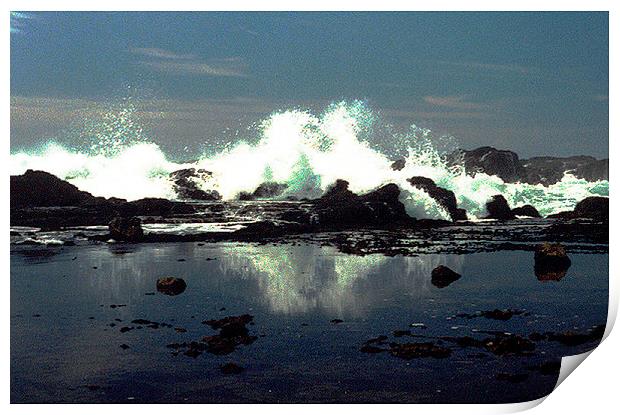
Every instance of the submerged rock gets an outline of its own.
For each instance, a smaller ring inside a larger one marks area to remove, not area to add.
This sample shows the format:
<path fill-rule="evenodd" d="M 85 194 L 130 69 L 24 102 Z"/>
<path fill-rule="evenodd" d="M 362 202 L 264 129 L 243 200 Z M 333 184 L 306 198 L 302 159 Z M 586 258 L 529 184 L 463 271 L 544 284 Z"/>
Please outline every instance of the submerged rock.
<path fill-rule="evenodd" d="M 110 236 L 113 239 L 119 241 L 125 241 L 136 242 L 142 240 L 144 235 L 140 218 L 134 217 L 127 218 L 125 217 L 116 217 L 108 225 Z"/>
<path fill-rule="evenodd" d="M 466 220 L 467 216 L 466 211 L 457 207 L 457 201 L 454 193 L 451 191 L 437 186 L 433 180 L 425 177 L 415 176 L 408 179 L 407 180 L 411 185 L 425 191 L 430 196 L 437 201 L 437 203 L 447 211 L 453 221 L 462 220 Z"/>
<path fill-rule="evenodd" d="M 163 294 L 173 296 L 178 295 L 184 292 L 187 286 L 186 282 L 183 279 L 174 277 L 164 277 L 158 279 L 156 286 L 157 290 Z"/>
<path fill-rule="evenodd" d="M 438 288 L 442 288 L 446 287 L 461 277 L 461 275 L 455 272 L 446 266 L 441 265 L 432 270 L 431 277 L 431 283 Z"/>
<path fill-rule="evenodd" d="M 571 264 L 571 259 L 567 256 L 565 247 L 560 244 L 543 243 L 536 248 L 534 257 L 535 263 L 535 274 L 540 281 L 548 281 L 552 280 L 557 281 L 564 277 Z"/>
<path fill-rule="evenodd" d="M 540 218 L 541 216 L 537 209 L 534 206 L 530 205 L 524 205 L 519 207 L 512 209 L 512 214 L 515 216 L 524 216 L 536 218 Z"/>

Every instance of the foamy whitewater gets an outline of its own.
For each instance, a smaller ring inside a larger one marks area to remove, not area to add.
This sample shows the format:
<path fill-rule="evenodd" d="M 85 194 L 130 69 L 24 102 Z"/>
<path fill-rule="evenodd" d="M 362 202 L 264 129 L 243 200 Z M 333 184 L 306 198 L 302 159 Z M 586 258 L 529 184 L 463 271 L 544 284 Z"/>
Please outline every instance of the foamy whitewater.
<path fill-rule="evenodd" d="M 591 182 L 566 174 L 561 181 L 550 186 L 503 182 L 500 178 L 482 173 L 467 175 L 462 167 L 447 165 L 443 156 L 436 148 L 430 131 L 413 126 L 407 134 L 393 136 L 394 146 L 402 146 L 399 151 L 406 149 L 406 167 L 399 172 L 390 168 L 394 159 L 371 144 L 372 140 L 364 137 L 372 135 L 372 125 L 377 119 L 361 102 L 332 104 L 320 117 L 307 111 L 293 110 L 275 113 L 261 123 L 257 139 L 253 143 L 241 141 L 214 155 L 207 156 L 209 149 L 205 149 L 204 156 L 194 163 L 177 163 L 170 160 L 156 144 L 136 135 L 134 129 L 139 127 L 134 119 L 122 122 L 105 137 L 95 136 L 89 150 L 73 150 L 51 142 L 38 151 L 14 153 L 10 158 L 10 174 L 22 174 L 28 169 L 43 170 L 53 174 L 96 196 L 117 197 L 134 200 L 146 197 L 176 198 L 169 175 L 173 171 L 191 167 L 205 169 L 213 173 L 212 177 L 199 185 L 205 190 L 216 189 L 225 200 L 235 199 L 241 191 L 252 192 L 263 182 L 287 183 L 288 189 L 281 197 L 312 198 L 320 196 L 328 186 L 338 179 L 348 180 L 352 191 L 359 193 L 370 191 L 384 184 L 397 183 L 401 189 L 401 199 L 412 217 L 449 219 L 448 213 L 423 191 L 410 186 L 406 179 L 416 175 L 433 179 L 437 185 L 455 192 L 459 206 L 466 209 L 471 220 L 485 216 L 485 204 L 494 194 L 503 194 L 512 207 L 531 204 L 543 215 L 571 209 L 579 200 L 592 195 L 608 196 L 608 181 Z"/>

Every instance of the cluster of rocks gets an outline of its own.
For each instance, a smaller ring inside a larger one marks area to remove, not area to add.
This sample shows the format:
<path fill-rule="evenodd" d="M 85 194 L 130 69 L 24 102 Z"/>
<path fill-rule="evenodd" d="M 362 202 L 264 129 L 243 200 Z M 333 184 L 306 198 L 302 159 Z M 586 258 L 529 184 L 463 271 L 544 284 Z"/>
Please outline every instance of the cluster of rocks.
<path fill-rule="evenodd" d="M 169 177 L 172 182 L 173 186 L 172 186 L 179 199 L 202 200 L 221 200 L 221 195 L 215 190 L 203 190 L 200 185 L 201 182 L 205 182 L 212 178 L 212 172 L 203 169 L 189 168 L 187 169 L 183 169 L 172 172 Z"/>
<path fill-rule="evenodd" d="M 258 338 L 255 336 L 251 336 L 246 325 L 252 324 L 253 316 L 247 314 L 237 316 L 231 316 L 218 320 L 213 320 L 203 321 L 203 324 L 209 325 L 213 329 L 219 330 L 218 334 L 203 337 L 201 340 L 181 343 L 173 343 L 166 346 L 176 351 L 172 354 L 176 355 L 182 351 L 184 355 L 195 358 L 205 352 L 217 355 L 227 355 L 235 351 L 238 346 L 251 344 Z"/>
<path fill-rule="evenodd" d="M 481 147 L 471 150 L 458 150 L 447 157 L 448 163 L 452 165 L 463 165 L 467 174 L 474 174 L 479 172 L 497 176 L 506 182 L 517 182 L 548 185 L 553 184 L 561 180 L 565 172 L 571 173 L 577 177 L 590 181 L 603 180 L 608 180 L 609 174 L 609 159 L 598 160 L 593 157 L 587 156 L 559 157 L 537 157 L 521 160 L 517 154 L 508 150 L 499 150 L 492 147 Z"/>

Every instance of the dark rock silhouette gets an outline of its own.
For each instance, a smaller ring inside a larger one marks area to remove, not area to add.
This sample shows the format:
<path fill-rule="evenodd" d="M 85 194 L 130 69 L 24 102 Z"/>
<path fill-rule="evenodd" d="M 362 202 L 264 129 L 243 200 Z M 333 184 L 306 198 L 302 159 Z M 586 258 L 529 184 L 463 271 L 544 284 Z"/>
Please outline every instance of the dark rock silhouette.
<path fill-rule="evenodd" d="M 585 218 L 607 222 L 609 219 L 609 197 L 588 197 L 577 203 L 573 211 L 574 218 Z"/>
<path fill-rule="evenodd" d="M 397 159 L 399 160 L 395 160 L 391 165 L 391 168 L 396 171 L 400 171 L 403 170 L 406 164 L 406 160 L 404 159 Z"/>
<path fill-rule="evenodd" d="M 238 196 L 238 200 L 249 200 L 264 199 L 276 197 L 282 195 L 288 187 L 288 185 L 284 183 L 270 182 L 264 182 L 255 189 L 253 193 L 241 192 Z"/>
<path fill-rule="evenodd" d="M 490 219 L 506 220 L 515 218 L 515 215 L 510 208 L 506 200 L 503 195 L 494 195 L 491 200 L 486 203 L 487 212 L 488 214 L 487 218 Z"/>
<path fill-rule="evenodd" d="M 163 294 L 173 296 L 178 295 L 184 292 L 187 286 L 186 282 L 183 279 L 174 277 L 164 277 L 158 279 L 156 286 L 157 290 Z"/>
<path fill-rule="evenodd" d="M 42 171 L 28 170 L 22 175 L 11 176 L 10 181 L 10 208 L 37 207 L 66 206 L 79 206 L 88 202 L 95 202 L 95 197 L 91 194 L 85 191 L 81 191 L 75 186 L 49 173 Z"/>
<path fill-rule="evenodd" d="M 457 201 L 454 193 L 451 191 L 437 186 L 433 180 L 425 177 L 415 176 L 408 179 L 407 181 L 413 186 L 423 190 L 427 193 L 434 199 L 449 213 L 452 220 L 454 221 L 467 219 L 466 210 L 457 208 Z"/>
<path fill-rule="evenodd" d="M 530 205 L 524 205 L 519 207 L 515 208 L 511 211 L 514 216 L 524 216 L 536 218 L 540 218 L 541 216 L 537 209 L 534 206 Z"/>
<path fill-rule="evenodd" d="M 441 265 L 432 270 L 431 277 L 431 283 L 438 288 L 442 288 L 446 287 L 457 280 L 462 276 L 449 268 L 443 265 Z"/>
<path fill-rule="evenodd" d="M 323 196 L 315 201 L 313 211 L 319 226 L 345 227 L 354 226 L 385 226 L 406 223 L 411 223 L 415 220 L 407 215 L 404 205 L 398 200 L 401 191 L 396 184 L 387 184 L 372 192 L 359 196 L 348 190 L 348 182 L 343 180 L 337 180 L 335 184 L 327 190 Z"/>
<path fill-rule="evenodd" d="M 517 154 L 508 150 L 499 150 L 489 146 L 468 150 L 458 150 L 447 156 L 447 162 L 451 165 L 463 165 L 467 173 L 472 175 L 478 172 L 482 172 L 491 175 L 496 175 L 506 182 L 523 182 L 531 184 L 538 184 L 549 185 L 560 181 L 566 172 L 589 181 L 608 180 L 609 174 L 608 159 L 597 160 L 596 158 L 588 156 L 556 157 L 536 157 L 528 159 L 520 160 Z"/>
<path fill-rule="evenodd" d="M 108 224 L 110 237 L 118 241 L 129 241 L 136 242 L 142 240 L 144 235 L 140 219 L 135 217 L 116 217 Z"/>
<path fill-rule="evenodd" d="M 534 270 L 538 279 L 542 281 L 557 281 L 564 277 L 571 264 L 571 259 L 567 256 L 565 246 L 558 244 L 544 243 L 536 248 L 534 257 L 535 263 Z"/>
<path fill-rule="evenodd" d="M 178 198 L 183 199 L 206 200 L 220 200 L 221 196 L 217 191 L 213 190 L 206 191 L 200 188 L 197 182 L 211 177 L 213 173 L 203 169 L 189 168 L 175 171 L 169 174 L 173 184 L 173 189 L 176 193 Z"/>

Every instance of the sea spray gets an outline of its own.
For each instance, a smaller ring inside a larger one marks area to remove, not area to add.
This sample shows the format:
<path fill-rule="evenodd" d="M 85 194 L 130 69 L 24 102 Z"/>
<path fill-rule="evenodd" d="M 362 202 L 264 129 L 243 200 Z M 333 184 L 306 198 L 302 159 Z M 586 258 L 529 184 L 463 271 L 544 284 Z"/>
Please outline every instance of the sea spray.
<path fill-rule="evenodd" d="M 504 182 L 498 177 L 480 173 L 468 176 L 461 165 L 448 165 L 431 132 L 413 125 L 406 134 L 393 134 L 394 151 L 386 151 L 386 138 L 382 137 L 380 146 L 373 144 L 373 127 L 379 120 L 362 102 L 332 104 L 320 117 L 303 110 L 291 110 L 275 113 L 259 124 L 258 135 L 252 142 L 240 141 L 214 154 L 208 149 L 203 150 L 206 155 L 191 163 L 179 163 L 169 160 L 157 145 L 146 140 L 131 111 L 106 119 L 104 127 L 95 129 L 94 144 L 81 150 L 67 148 L 52 142 L 37 151 L 13 153 L 10 158 L 10 174 L 22 174 L 27 168 L 47 171 L 97 196 L 125 198 L 131 200 L 147 197 L 176 198 L 168 175 L 175 170 L 192 167 L 205 169 L 213 173 L 211 179 L 198 184 L 205 190 L 217 190 L 225 200 L 235 199 L 241 192 L 251 192 L 265 181 L 287 184 L 287 190 L 279 198 L 316 198 L 337 179 L 347 180 L 355 193 L 367 192 L 387 183 L 396 183 L 402 190 L 400 198 L 410 215 L 419 218 L 449 219 L 448 213 L 425 192 L 411 187 L 406 180 L 413 176 L 423 176 L 434 180 L 437 185 L 454 192 L 459 206 L 466 209 L 470 220 L 486 216 L 485 204 L 494 194 L 503 194 L 512 207 L 530 203 L 544 215 L 570 209 L 581 199 L 594 195 L 608 195 L 608 181 L 589 182 L 568 174 L 559 182 L 549 186 Z M 394 154 L 406 151 L 405 166 L 400 172 L 391 168 Z"/>

